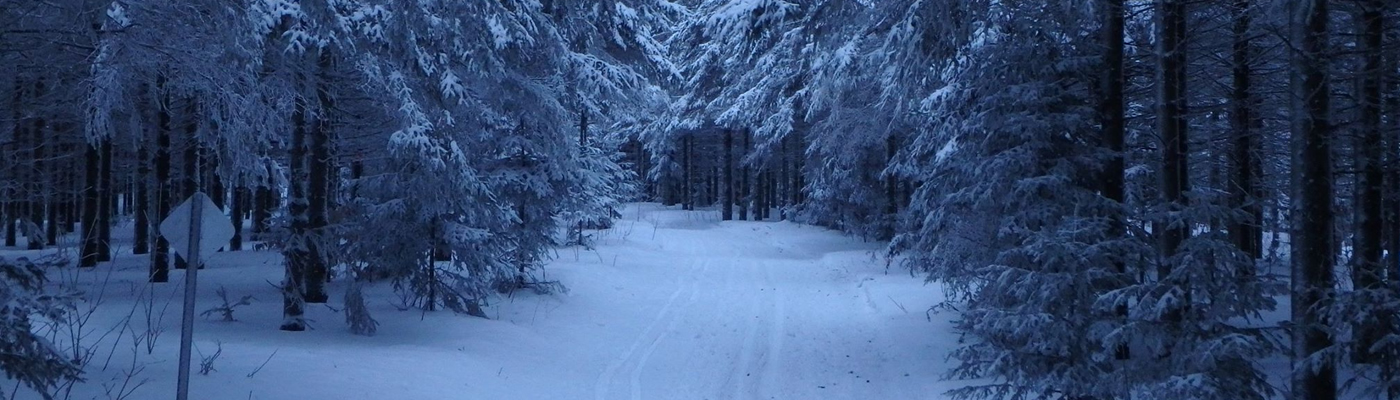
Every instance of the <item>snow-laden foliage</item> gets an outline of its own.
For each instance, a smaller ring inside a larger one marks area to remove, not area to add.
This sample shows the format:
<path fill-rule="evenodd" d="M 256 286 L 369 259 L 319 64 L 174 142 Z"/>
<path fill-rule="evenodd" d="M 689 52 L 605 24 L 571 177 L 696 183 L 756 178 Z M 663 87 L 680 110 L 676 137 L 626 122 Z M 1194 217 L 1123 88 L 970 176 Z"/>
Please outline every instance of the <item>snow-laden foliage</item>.
<path fill-rule="evenodd" d="M 957 295 L 949 305 L 959 310 L 967 343 L 953 354 L 962 363 L 950 375 L 958 379 L 987 378 L 995 382 L 953 391 L 958 398 L 999 398 L 1020 396 L 1218 398 L 1251 398 L 1273 392 L 1254 361 L 1277 350 L 1266 331 L 1240 325 L 1273 307 L 1274 288 L 1255 275 L 1254 263 L 1216 231 L 1191 236 L 1167 262 L 1169 275 L 1152 276 L 1159 261 L 1146 226 L 1116 222 L 1152 218 L 1128 215 L 1126 206 L 1101 196 L 1098 177 L 1108 156 L 1099 139 L 1092 83 L 1101 67 L 1084 30 L 1094 24 L 1093 14 L 1066 6 L 988 3 L 962 49 L 936 75 L 942 86 L 923 99 L 920 112 L 928 121 L 893 168 L 917 172 L 922 185 L 914 194 L 907 230 L 890 247 Z M 1232 212 L 1198 193 L 1189 207 L 1171 216 L 1181 223 L 1229 219 Z"/>
<path fill-rule="evenodd" d="M 1096 194 L 1092 179 L 1103 155 L 1093 144 L 1092 103 L 1087 85 L 1094 59 L 1076 51 L 1065 27 L 1047 23 L 1027 24 L 1032 7 L 1017 9 L 990 5 L 967 44 L 941 73 L 945 87 L 934 92 L 922 103 L 930 125 L 914 138 L 912 150 L 901 158 L 902 169 L 920 171 L 924 185 L 915 192 L 911 217 L 916 228 L 898 236 L 893 248 L 908 255 L 907 262 L 948 286 L 962 315 L 958 326 L 967 334 L 967 343 L 952 355 L 962 363 L 952 373 L 953 378 L 992 378 L 998 383 L 958 389 L 954 397 L 971 398 L 1047 395 L 1113 397 L 1130 392 L 1131 382 L 1115 364 L 1114 348 L 1101 339 L 1119 326 L 1109 311 L 1095 309 L 1098 298 L 1128 278 L 1116 272 L 1115 262 L 1141 264 L 1141 245 L 1110 241 L 1110 224 L 1115 205 Z M 942 151 L 956 141 L 956 150 Z"/>
<path fill-rule="evenodd" d="M 76 298 L 71 294 L 52 293 L 44 272 L 45 268 L 63 267 L 62 263 L 50 259 L 40 260 L 40 265 L 24 257 L 12 260 L 0 256 L 0 370 L 4 371 L 7 378 L 24 384 L 38 393 L 46 394 L 50 388 L 62 380 L 78 378 L 82 372 L 77 361 L 65 355 L 38 331 L 38 326 L 46 321 L 64 321 L 73 309 Z"/>
<path fill-rule="evenodd" d="M 579 145 L 577 116 L 589 115 L 593 124 L 606 127 L 617 119 L 612 114 L 628 115 L 660 100 L 647 75 L 668 70 L 646 18 L 654 7 L 617 1 L 598 6 L 510 2 L 385 2 L 381 4 L 332 4 L 323 11 L 329 18 L 308 12 L 293 15 L 308 21 L 306 30 L 291 29 L 287 41 L 337 47 L 354 66 L 352 74 L 366 93 L 388 93 L 364 111 L 389 120 L 387 134 L 379 134 L 388 146 L 362 148 L 373 156 L 350 188 L 355 194 L 338 214 L 342 216 L 332 229 L 343 244 L 339 249 L 348 265 L 369 275 L 394 277 L 400 288 L 416 293 L 430 309 L 437 303 L 464 312 L 486 301 L 490 289 L 529 283 L 566 224 L 599 225 L 611 217 L 612 207 L 625 198 L 631 178 L 618 165 L 615 150 L 603 151 L 610 130 L 592 128 L 598 138 Z M 400 232 L 421 232 L 390 237 L 379 234 L 390 225 Z"/>

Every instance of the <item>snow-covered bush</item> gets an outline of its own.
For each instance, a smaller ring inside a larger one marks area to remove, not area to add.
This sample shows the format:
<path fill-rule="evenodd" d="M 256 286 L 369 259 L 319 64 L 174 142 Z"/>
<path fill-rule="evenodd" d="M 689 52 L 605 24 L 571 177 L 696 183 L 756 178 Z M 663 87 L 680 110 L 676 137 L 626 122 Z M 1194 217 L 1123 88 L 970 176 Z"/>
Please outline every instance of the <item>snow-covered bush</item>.
<path fill-rule="evenodd" d="M 82 372 L 78 361 L 67 358 L 47 339 L 35 331 L 38 320 L 62 321 L 73 310 L 76 297 L 72 294 L 55 294 L 47 291 L 45 269 L 61 267 L 62 262 L 55 259 L 42 259 L 37 263 L 22 257 L 12 261 L 0 256 L 0 365 L 7 377 L 18 381 L 40 393 L 64 380 L 78 379 Z"/>

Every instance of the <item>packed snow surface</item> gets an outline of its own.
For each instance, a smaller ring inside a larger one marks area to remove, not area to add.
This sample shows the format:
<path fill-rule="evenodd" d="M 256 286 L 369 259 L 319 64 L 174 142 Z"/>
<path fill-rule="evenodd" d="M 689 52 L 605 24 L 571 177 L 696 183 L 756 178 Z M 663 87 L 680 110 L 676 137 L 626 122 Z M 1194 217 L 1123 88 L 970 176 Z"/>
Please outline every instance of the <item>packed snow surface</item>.
<path fill-rule="evenodd" d="M 825 229 L 784 222 L 720 221 L 715 211 L 684 211 L 648 203 L 629 205 L 612 229 L 594 232 L 596 249 L 562 248 L 546 268 L 547 278 L 567 285 L 568 293 L 545 295 L 524 292 L 495 300 L 487 309 L 490 319 L 397 307 L 402 302 L 384 282 L 370 288 L 370 308 L 381 324 L 376 337 L 355 336 L 346 330 L 340 311 L 344 282 L 333 283 L 331 304 L 308 306 L 313 331 L 279 332 L 281 300 L 275 284 L 283 275 L 280 255 L 264 251 L 223 252 L 212 255 L 209 267 L 200 273 L 199 311 L 221 304 L 214 291 L 222 285 L 232 300 L 252 294 L 253 304 L 236 309 L 236 323 L 201 317 L 196 326 L 196 360 L 223 348 L 208 374 L 192 376 L 192 399 L 934 399 L 965 382 L 941 380 L 958 339 L 948 321 L 953 315 L 927 312 L 942 297 L 939 285 L 929 285 L 895 265 L 887 267 L 880 243 L 866 243 Z M 75 276 L 72 269 L 59 275 L 102 297 L 90 323 L 88 340 L 99 352 L 87 368 L 87 381 L 76 385 L 70 398 L 110 398 L 125 381 L 129 387 L 144 381 L 127 399 L 174 398 L 179 327 L 179 282 L 154 285 L 154 303 L 149 301 L 152 286 L 144 282 L 145 259 L 120 246 L 117 262 Z M 132 341 L 155 325 L 162 332 L 149 355 L 144 344 Z M 164 310 L 163 320 L 147 324 L 146 311 L 153 303 L 156 316 Z M 0 253 L 13 258 L 26 252 L 8 250 Z M 184 276 L 176 270 L 170 280 L 180 282 Z"/>

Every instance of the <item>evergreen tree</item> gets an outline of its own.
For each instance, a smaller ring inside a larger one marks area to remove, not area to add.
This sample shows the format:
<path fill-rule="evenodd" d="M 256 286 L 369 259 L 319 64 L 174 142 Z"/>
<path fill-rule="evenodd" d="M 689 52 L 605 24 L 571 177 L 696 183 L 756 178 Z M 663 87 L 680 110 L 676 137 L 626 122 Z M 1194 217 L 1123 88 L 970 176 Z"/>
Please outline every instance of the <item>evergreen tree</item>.
<path fill-rule="evenodd" d="M 38 393 L 45 393 L 63 379 L 77 379 L 82 372 L 77 362 L 60 353 L 48 339 L 35 331 L 41 320 L 58 321 L 64 320 L 73 309 L 75 297 L 72 293 L 51 293 L 44 269 L 62 267 L 62 262 L 54 259 L 41 259 L 38 264 L 26 258 L 11 260 L 0 257 L 0 336 L 7 339 L 0 342 L 0 370 L 4 371 L 7 378 L 21 383 Z"/>

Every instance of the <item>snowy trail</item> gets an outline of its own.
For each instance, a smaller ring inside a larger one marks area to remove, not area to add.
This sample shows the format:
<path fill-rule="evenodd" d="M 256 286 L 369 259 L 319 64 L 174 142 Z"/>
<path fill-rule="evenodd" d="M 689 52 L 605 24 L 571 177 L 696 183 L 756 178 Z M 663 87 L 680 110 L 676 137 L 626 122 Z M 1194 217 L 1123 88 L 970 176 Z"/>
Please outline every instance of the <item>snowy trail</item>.
<path fill-rule="evenodd" d="M 280 332 L 279 294 L 268 283 L 282 278 L 280 256 L 267 252 L 217 253 L 202 274 L 201 310 L 219 303 L 213 289 L 223 285 L 233 295 L 253 294 L 258 301 L 237 311 L 238 322 L 198 321 L 195 344 L 206 353 L 217 346 L 223 349 L 211 375 L 194 375 L 191 386 L 199 399 L 629 399 L 939 399 L 944 391 L 962 384 L 938 379 L 948 370 L 946 355 L 957 344 L 946 315 L 924 313 L 943 298 L 939 289 L 893 266 L 887 274 L 879 243 L 864 243 L 824 229 L 782 222 L 719 221 L 716 211 L 682 211 L 653 204 L 629 205 L 613 229 L 596 232 L 597 250 L 561 249 L 545 273 L 569 287 L 569 293 L 553 295 L 517 294 L 489 305 L 487 320 L 441 312 L 401 311 L 388 285 L 373 286 L 368 292 L 370 309 L 382 326 L 373 338 L 348 334 L 340 321 L 342 282 L 333 283 L 332 304 L 307 309 L 315 330 L 298 333 Z M 127 338 L 102 344 L 116 347 L 114 367 L 89 371 L 88 382 L 77 386 L 73 398 L 107 398 L 105 386 L 122 383 L 133 353 L 145 382 L 130 398 L 169 399 L 173 393 L 176 341 L 166 334 L 151 354 L 133 352 Z M 138 256 L 122 256 L 112 274 L 88 277 L 116 283 L 103 312 L 98 314 L 94 326 L 118 325 L 136 300 L 125 288 L 142 288 L 144 264 Z M 178 332 L 176 313 L 163 321 L 163 332 Z"/>
<path fill-rule="evenodd" d="M 879 249 L 877 244 L 864 244 L 815 228 L 782 223 L 724 222 L 709 220 L 714 214 L 632 209 L 623 214 L 637 217 L 619 224 L 645 222 L 653 232 L 633 232 L 626 241 L 648 251 L 625 251 L 657 276 L 683 276 L 679 279 L 632 280 L 632 285 L 671 295 L 636 335 L 629 332 L 644 324 L 622 322 L 617 335 L 636 338 L 598 377 L 593 399 L 690 399 L 937 398 L 948 383 L 935 381 L 943 367 L 944 347 L 938 330 L 947 326 L 926 321 L 921 311 L 936 300 L 936 290 L 904 275 L 884 276 L 883 267 L 870 253 Z M 896 290 L 875 299 L 870 286 L 882 284 Z M 913 303 L 900 311 L 897 296 Z M 599 251 L 607 255 L 609 237 Z"/>

